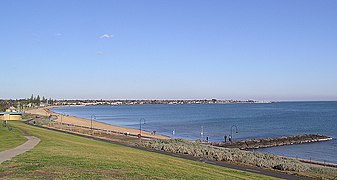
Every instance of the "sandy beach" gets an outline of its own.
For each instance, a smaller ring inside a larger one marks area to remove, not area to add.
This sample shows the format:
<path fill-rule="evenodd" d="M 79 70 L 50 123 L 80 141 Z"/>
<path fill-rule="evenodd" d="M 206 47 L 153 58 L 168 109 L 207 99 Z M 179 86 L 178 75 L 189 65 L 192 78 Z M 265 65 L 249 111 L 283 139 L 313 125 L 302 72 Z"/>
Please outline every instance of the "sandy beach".
<path fill-rule="evenodd" d="M 90 128 L 91 126 L 91 121 L 87 119 L 75 117 L 73 116 L 63 115 L 50 111 L 51 108 L 54 108 L 52 107 L 44 107 L 42 108 L 34 109 L 26 111 L 26 113 L 34 114 L 38 115 L 47 116 L 53 115 L 58 117 L 56 121 L 74 125 L 83 126 Z M 139 130 L 130 128 L 126 128 L 112 125 L 99 122 L 95 121 L 93 121 L 93 128 L 103 129 L 106 130 L 120 132 L 124 133 L 128 133 L 132 135 L 136 135 L 139 134 Z M 151 134 L 150 132 L 142 131 L 142 136 L 143 136 L 160 139 L 169 139 L 169 137 L 157 134 L 155 135 Z"/>

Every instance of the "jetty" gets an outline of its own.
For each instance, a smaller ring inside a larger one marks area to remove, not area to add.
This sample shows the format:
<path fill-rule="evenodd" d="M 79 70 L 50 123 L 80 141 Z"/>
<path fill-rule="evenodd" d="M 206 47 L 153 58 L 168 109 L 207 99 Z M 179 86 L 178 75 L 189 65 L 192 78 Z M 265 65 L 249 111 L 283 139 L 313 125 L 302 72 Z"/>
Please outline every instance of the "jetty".
<path fill-rule="evenodd" d="M 244 140 L 229 142 L 214 142 L 208 143 L 211 145 L 220 147 L 231 148 L 238 148 L 242 150 L 253 149 L 272 147 L 279 146 L 296 144 L 311 143 L 315 142 L 328 141 L 333 139 L 330 137 L 318 134 L 303 134 L 305 135 L 294 136 L 290 136 L 274 138 L 263 138 L 248 140 Z"/>

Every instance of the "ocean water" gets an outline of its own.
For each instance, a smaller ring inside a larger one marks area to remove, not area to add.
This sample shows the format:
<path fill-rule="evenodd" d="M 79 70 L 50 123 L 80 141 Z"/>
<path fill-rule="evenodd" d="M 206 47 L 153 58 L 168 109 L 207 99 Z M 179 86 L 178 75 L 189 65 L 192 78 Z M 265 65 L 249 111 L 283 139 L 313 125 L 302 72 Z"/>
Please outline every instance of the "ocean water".
<path fill-rule="evenodd" d="M 145 124 L 142 124 L 142 129 L 149 131 L 155 131 L 160 134 L 166 135 L 176 138 L 182 138 L 191 140 L 200 139 L 208 137 L 210 141 L 222 141 L 224 136 L 231 134 L 231 126 L 232 128 L 233 140 L 272 137 L 299 135 L 310 133 L 317 133 L 335 138 L 331 141 L 306 144 L 283 146 L 270 148 L 258 149 L 257 151 L 292 157 L 333 163 L 337 163 L 337 102 L 281 102 L 283 103 L 261 104 L 231 104 L 197 105 L 136 105 L 114 106 L 88 106 L 66 107 L 54 108 L 53 111 L 74 116 L 90 119 L 91 115 L 95 115 L 97 121 L 120 126 L 139 129 L 140 118 L 145 118 Z M 201 135 L 201 128 L 205 132 Z M 235 126 L 237 127 L 237 134 Z"/>

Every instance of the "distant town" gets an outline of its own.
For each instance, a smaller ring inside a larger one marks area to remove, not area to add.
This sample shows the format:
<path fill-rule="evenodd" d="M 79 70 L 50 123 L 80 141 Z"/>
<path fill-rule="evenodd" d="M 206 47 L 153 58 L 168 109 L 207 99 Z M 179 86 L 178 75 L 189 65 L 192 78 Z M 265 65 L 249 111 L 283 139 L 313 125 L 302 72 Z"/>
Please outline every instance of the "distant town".
<path fill-rule="evenodd" d="M 222 104 L 241 103 L 271 103 L 269 102 L 262 101 L 248 100 L 243 101 L 239 100 L 225 100 L 209 99 L 205 99 L 203 100 L 59 100 L 54 103 L 54 105 L 81 105 L 85 106 L 96 105 L 134 105 L 155 104 Z"/>
<path fill-rule="evenodd" d="M 108 105 L 133 105 L 156 104 L 173 104 L 171 105 L 178 104 L 225 104 L 248 103 L 272 103 L 271 101 L 267 101 L 245 100 L 220 100 L 214 99 L 192 100 L 106 100 L 102 99 L 98 100 L 56 100 L 54 99 L 37 96 L 32 95 L 30 98 L 20 99 L 0 99 L 0 111 L 11 108 L 11 109 L 15 109 L 18 111 L 22 110 L 36 107 L 55 106 L 85 106 Z"/>

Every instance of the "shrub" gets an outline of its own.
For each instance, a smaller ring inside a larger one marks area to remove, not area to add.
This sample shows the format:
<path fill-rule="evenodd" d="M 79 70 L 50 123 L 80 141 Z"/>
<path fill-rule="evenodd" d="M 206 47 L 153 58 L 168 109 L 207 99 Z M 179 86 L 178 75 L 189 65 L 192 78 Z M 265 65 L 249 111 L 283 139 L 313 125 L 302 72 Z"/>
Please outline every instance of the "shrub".
<path fill-rule="evenodd" d="M 238 163 L 247 164 L 260 167 L 280 170 L 285 171 L 291 171 L 302 172 L 308 170 L 308 168 L 298 161 L 293 159 L 262 153 L 245 151 L 237 149 L 227 148 L 223 148 L 212 146 L 202 144 L 181 139 L 171 139 L 167 140 L 156 140 L 146 141 L 142 142 L 141 146 L 154 149 L 161 150 L 174 153 L 183 154 L 187 154 L 196 157 L 203 158 L 211 160 L 220 161 L 226 161 Z"/>

